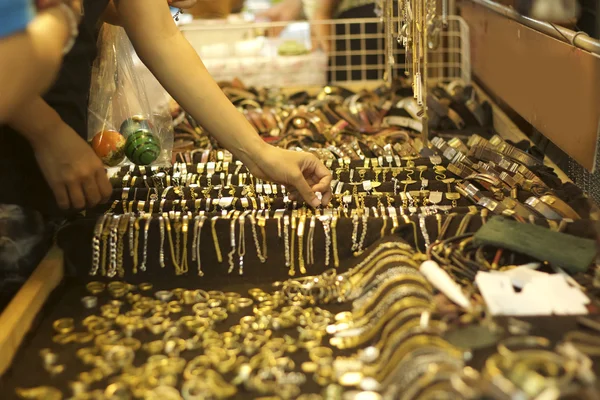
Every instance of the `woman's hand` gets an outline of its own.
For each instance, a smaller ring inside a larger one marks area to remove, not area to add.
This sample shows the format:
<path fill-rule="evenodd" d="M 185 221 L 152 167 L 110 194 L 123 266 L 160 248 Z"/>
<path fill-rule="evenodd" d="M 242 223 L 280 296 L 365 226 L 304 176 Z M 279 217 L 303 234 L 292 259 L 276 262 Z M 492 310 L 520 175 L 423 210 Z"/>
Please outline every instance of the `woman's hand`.
<path fill-rule="evenodd" d="M 52 132 L 48 132 L 45 138 L 31 143 L 39 166 L 54 194 L 58 205 L 63 209 L 73 208 L 78 209 L 93 207 L 102 202 L 106 202 L 111 197 L 112 187 L 107 177 L 104 165 L 87 143 L 74 131 L 64 123 Z"/>
<path fill-rule="evenodd" d="M 257 18 L 262 19 L 267 19 L 271 22 L 289 22 L 297 20 L 302 16 L 302 0 L 286 0 L 257 15 Z M 269 29 L 270 36 L 278 36 L 283 30 L 285 26 L 280 26 Z"/>
<path fill-rule="evenodd" d="M 313 207 L 329 204 L 332 196 L 330 184 L 332 179 L 331 173 L 320 160 L 311 153 L 286 150 L 265 144 L 264 151 L 252 156 L 250 160 L 243 160 L 250 171 L 257 178 L 285 185 L 288 189 L 292 200 L 304 199 L 306 203 Z M 317 197 L 316 193 L 321 193 L 321 200 Z"/>

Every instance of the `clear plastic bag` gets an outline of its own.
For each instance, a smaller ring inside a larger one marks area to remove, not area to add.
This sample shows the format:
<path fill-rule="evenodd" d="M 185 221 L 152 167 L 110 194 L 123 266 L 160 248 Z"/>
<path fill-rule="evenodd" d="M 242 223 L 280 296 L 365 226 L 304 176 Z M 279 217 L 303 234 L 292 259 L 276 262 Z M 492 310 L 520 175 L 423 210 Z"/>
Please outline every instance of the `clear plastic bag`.
<path fill-rule="evenodd" d="M 99 40 L 99 54 L 94 64 L 93 69 L 88 112 L 88 138 L 97 154 L 108 167 L 128 164 L 170 166 L 173 144 L 173 135 L 172 120 L 169 109 L 168 96 L 150 72 L 139 59 L 123 28 L 104 24 Z"/>

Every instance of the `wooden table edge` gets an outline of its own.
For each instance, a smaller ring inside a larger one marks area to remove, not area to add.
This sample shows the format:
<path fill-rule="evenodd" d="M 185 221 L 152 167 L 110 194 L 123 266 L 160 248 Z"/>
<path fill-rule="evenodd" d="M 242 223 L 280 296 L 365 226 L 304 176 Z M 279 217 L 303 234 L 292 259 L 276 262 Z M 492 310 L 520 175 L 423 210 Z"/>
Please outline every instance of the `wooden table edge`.
<path fill-rule="evenodd" d="M 37 315 L 42 308 L 51 293 L 61 281 L 64 275 L 64 257 L 61 249 L 54 245 L 37 267 L 0 316 L 0 377 L 11 365 L 12 361 L 16 354 L 27 333 L 30 329 Z"/>

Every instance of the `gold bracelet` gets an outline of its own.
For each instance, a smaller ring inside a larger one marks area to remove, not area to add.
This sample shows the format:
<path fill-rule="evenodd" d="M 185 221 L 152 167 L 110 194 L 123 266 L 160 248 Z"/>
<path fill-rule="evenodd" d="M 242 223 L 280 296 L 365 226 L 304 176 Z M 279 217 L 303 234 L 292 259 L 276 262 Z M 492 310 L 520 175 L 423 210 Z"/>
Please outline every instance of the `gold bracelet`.
<path fill-rule="evenodd" d="M 113 214 L 107 214 L 107 218 L 104 224 L 101 238 L 102 240 L 101 266 L 101 275 L 106 276 L 107 257 L 108 245 L 108 238 L 110 234 L 111 222 Z"/>
<path fill-rule="evenodd" d="M 126 235 L 129 223 L 129 219 L 127 216 L 123 216 L 119 222 L 118 230 L 117 249 L 117 271 L 119 276 L 123 277 L 125 272 L 123 267 L 123 263 L 125 239 L 125 235 Z"/>
<path fill-rule="evenodd" d="M 381 217 L 383 221 L 382 224 L 382 226 L 380 232 L 380 238 L 383 238 L 385 235 L 386 230 L 387 226 L 387 222 L 388 218 L 386 213 L 384 212 L 383 211 Z"/>
<path fill-rule="evenodd" d="M 515 355 L 514 353 L 519 350 L 537 348 L 546 348 L 550 347 L 551 343 L 547 338 L 536 336 L 513 336 L 515 337 L 510 337 L 501 341 L 497 345 L 497 350 L 499 354 L 508 359 L 513 359 Z"/>
<path fill-rule="evenodd" d="M 309 231 L 307 239 L 307 250 L 306 261 L 308 265 L 314 265 L 314 235 L 316 224 L 316 217 L 314 214 L 311 218 L 310 222 Z"/>
<path fill-rule="evenodd" d="M 182 224 L 183 246 L 182 256 L 181 263 L 181 268 L 180 273 L 183 274 L 187 273 L 189 268 L 188 265 L 188 256 L 187 258 L 188 249 L 187 245 L 188 241 L 189 217 L 190 219 L 189 213 L 183 215 Z"/>
<path fill-rule="evenodd" d="M 291 258 L 289 234 L 290 217 L 288 215 L 284 215 L 283 217 L 284 225 L 283 223 L 284 248 L 285 262 L 285 266 L 289 268 L 291 265 Z"/>
<path fill-rule="evenodd" d="M 304 238 L 306 219 L 306 215 L 303 209 L 302 215 L 300 215 L 297 229 L 298 243 L 298 258 L 299 270 L 302 275 L 305 275 L 307 271 L 306 272 L 304 257 Z"/>
<path fill-rule="evenodd" d="M 293 210 L 291 218 L 291 226 L 290 249 L 290 264 L 289 275 L 294 277 L 295 273 L 295 241 L 296 233 L 297 225 L 296 227 L 297 221 L 297 210 Z"/>
<path fill-rule="evenodd" d="M 174 245 L 171 232 L 171 227 L 169 215 L 165 213 L 163 216 L 164 221 L 166 228 L 166 235 L 168 239 L 172 261 L 173 264 L 176 271 L 179 271 L 179 266 L 176 259 Z"/>
<path fill-rule="evenodd" d="M 420 250 L 418 242 L 418 232 L 417 227 L 415 222 L 411 220 L 409 216 L 408 216 L 404 214 L 402 216 L 403 218 L 405 223 L 409 225 L 412 225 L 413 229 L 413 233 L 415 246 L 415 250 L 419 253 L 421 254 L 422 253 Z"/>
<path fill-rule="evenodd" d="M 140 220 L 145 217 L 143 216 L 138 216 L 135 220 L 134 227 L 135 231 L 134 232 L 134 239 L 133 262 L 133 267 L 132 272 L 137 275 L 138 270 L 138 266 L 139 256 L 138 252 L 139 246 L 140 221 Z"/>
<path fill-rule="evenodd" d="M 332 247 L 333 253 L 334 267 L 337 268 L 339 267 L 339 256 L 338 252 L 337 235 L 337 229 L 338 217 L 335 213 L 332 218 L 331 226 L 332 238 Z"/>
<path fill-rule="evenodd" d="M 245 243 L 245 217 L 251 212 L 248 210 L 243 212 L 239 219 L 240 230 L 238 242 L 238 246 L 239 268 L 239 275 L 243 275 L 244 261 L 244 257 L 246 252 Z"/>
<path fill-rule="evenodd" d="M 219 218 L 219 216 L 213 216 L 211 220 L 211 229 L 214 247 L 217 258 L 218 263 L 222 263 L 223 261 L 221 250 L 216 230 L 216 222 Z"/>

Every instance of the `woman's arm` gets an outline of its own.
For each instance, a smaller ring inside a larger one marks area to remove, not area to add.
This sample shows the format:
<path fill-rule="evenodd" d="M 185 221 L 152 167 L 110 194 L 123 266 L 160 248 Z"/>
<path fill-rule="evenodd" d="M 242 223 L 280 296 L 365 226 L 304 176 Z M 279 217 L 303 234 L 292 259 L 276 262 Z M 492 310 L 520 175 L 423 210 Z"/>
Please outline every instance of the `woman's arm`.
<path fill-rule="evenodd" d="M 319 21 L 327 21 L 332 19 L 341 1 L 342 0 L 319 0 L 318 4 L 314 13 L 313 19 L 316 23 L 313 24 L 311 29 L 314 35 L 313 46 L 320 48 L 327 53 L 331 47 L 332 26 L 328 24 L 319 23 Z"/>
<path fill-rule="evenodd" d="M 118 26 L 122 26 L 116 7 L 113 1 L 111 0 L 105 10 L 102 16 L 102 21 L 112 25 Z M 188 9 L 193 7 L 197 2 L 197 0 L 167 0 L 169 6 L 182 9 Z"/>
<path fill-rule="evenodd" d="M 70 37 L 69 21 L 65 12 L 58 7 L 54 7 L 37 15 L 27 26 L 24 30 L 0 39 L 0 86 L 2 94 L 0 98 L 0 123 L 5 122 L 9 116 L 21 103 L 45 91 L 52 83 L 59 69 L 62 60 L 63 48 Z"/>
<path fill-rule="evenodd" d="M 37 161 L 46 180 L 53 191 L 58 205 L 64 209 L 72 208 L 81 209 L 94 206 L 109 199 L 112 192 L 112 188 L 105 171 L 104 166 L 90 146 L 69 126 L 61 119 L 57 112 L 53 109 L 41 98 L 37 96 L 24 102 L 9 118 L 8 124 L 26 138 L 32 147 Z"/>
<path fill-rule="evenodd" d="M 257 177 L 288 185 L 292 191 L 297 190 L 307 203 L 317 207 L 320 203 L 314 192 L 323 192 L 323 204 L 328 203 L 331 197 L 330 188 L 331 175 L 325 166 L 311 154 L 281 150 L 266 144 L 244 117 L 232 104 L 209 74 L 196 52 L 180 32 L 171 18 L 167 4 L 164 0 L 120 0 L 116 2 L 119 16 L 140 58 L 153 73 L 172 96 L 226 148 L 245 164 Z"/>

